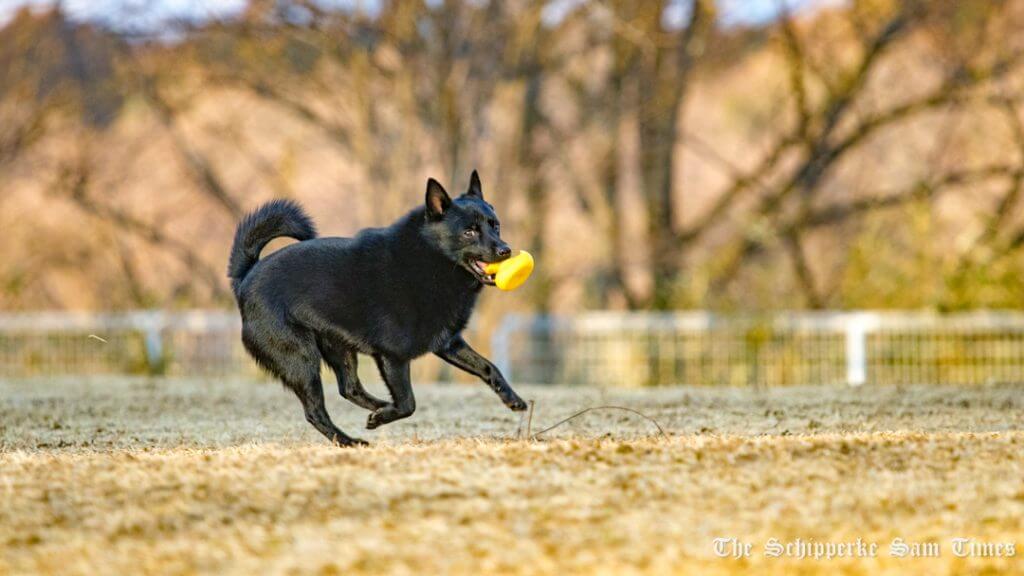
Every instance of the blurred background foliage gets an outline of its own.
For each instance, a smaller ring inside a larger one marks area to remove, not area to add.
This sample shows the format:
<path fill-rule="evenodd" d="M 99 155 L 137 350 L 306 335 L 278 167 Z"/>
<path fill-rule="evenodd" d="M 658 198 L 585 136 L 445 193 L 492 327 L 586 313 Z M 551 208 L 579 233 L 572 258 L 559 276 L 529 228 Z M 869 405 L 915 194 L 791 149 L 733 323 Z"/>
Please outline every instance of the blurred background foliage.
<path fill-rule="evenodd" d="M 454 192 L 464 191 L 471 169 L 480 169 L 486 195 L 502 216 L 505 237 L 538 256 L 539 270 L 520 293 L 484 298 L 485 323 L 510 310 L 565 312 L 587 309 L 677 309 L 756 310 L 818 308 L 1020 308 L 1024 303 L 1022 275 L 1024 152 L 1024 0 L 864 0 L 776 4 L 768 16 L 743 20 L 744 2 L 493 0 L 464 1 L 383 0 L 356 7 L 304 0 L 251 0 L 230 16 L 172 19 L 140 29 L 76 17 L 59 6 L 34 5 L 11 12 L 0 35 L 0 310 L 230 307 L 225 267 L 234 224 L 244 212 L 273 197 L 297 198 L 307 206 L 326 235 L 351 235 L 362 227 L 384 225 L 422 201 L 427 176 L 438 177 Z"/>

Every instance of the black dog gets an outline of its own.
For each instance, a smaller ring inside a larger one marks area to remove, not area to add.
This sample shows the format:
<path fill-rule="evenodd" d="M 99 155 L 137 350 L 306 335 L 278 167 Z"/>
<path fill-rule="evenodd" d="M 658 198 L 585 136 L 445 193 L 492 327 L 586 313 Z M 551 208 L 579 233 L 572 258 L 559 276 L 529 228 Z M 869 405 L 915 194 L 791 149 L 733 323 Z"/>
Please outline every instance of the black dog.
<path fill-rule="evenodd" d="M 243 320 L 242 339 L 246 348 L 261 366 L 281 379 L 301 400 L 307 421 L 337 445 L 366 444 L 345 434 L 334 425 L 325 409 L 320 370 L 321 359 L 335 372 L 341 396 L 372 412 L 366 424 L 369 429 L 412 415 L 416 407 L 410 381 L 410 361 L 428 352 L 486 381 L 510 409 L 521 412 L 527 406 L 492 363 L 468 346 L 461 336 L 483 285 L 493 285 L 493 278 L 484 273 L 484 263 L 506 260 L 512 251 L 500 238 L 498 221 L 492 206 L 484 201 L 478 174 L 474 170 L 467 193 L 453 201 L 437 180 L 428 180 L 425 206 L 414 210 L 387 228 L 364 230 L 353 238 L 317 238 L 314 224 L 298 204 L 285 200 L 271 201 L 244 218 L 236 230 L 228 271 Z M 357 377 L 357 352 L 373 356 L 393 400 L 390 404 L 367 393 Z M 270 240 L 284 236 L 301 240 L 259 261 L 260 252 Z"/>

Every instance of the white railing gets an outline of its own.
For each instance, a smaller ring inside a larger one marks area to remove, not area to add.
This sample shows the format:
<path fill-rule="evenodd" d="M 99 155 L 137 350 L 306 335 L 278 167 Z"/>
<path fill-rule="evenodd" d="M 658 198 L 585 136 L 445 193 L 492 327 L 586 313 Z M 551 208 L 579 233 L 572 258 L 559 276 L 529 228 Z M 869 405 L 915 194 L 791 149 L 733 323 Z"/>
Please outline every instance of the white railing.
<path fill-rule="evenodd" d="M 239 338 L 241 324 L 237 312 L 196 310 L 180 312 L 142 311 L 119 313 L 41 312 L 34 313 L 0 314 L 0 376 L 15 376 L 101 374 L 122 374 L 215 375 L 255 373 L 253 364 L 246 355 Z"/>
<path fill-rule="evenodd" d="M 508 315 L 492 335 L 491 356 L 512 381 L 633 386 L 666 384 L 751 385 L 902 383 L 949 383 L 1024 382 L 1024 314 L 1016 312 L 982 312 L 951 315 L 881 312 L 820 313 L 777 313 L 769 315 L 720 315 L 702 312 L 660 314 L 598 312 L 567 316 Z M 156 374 L 176 376 L 255 376 L 260 373 L 241 346 L 238 313 L 231 311 L 144 312 L 101 314 L 55 312 L 0 315 L 0 377 L 107 374 Z M 449 379 L 456 374 L 436 372 L 441 363 L 425 363 L 421 379 Z M 371 361 L 362 363 L 366 380 L 376 380 Z"/>
<path fill-rule="evenodd" d="M 579 383 L 609 385 L 700 384 L 753 385 L 901 383 L 949 383 L 1024 382 L 1024 314 L 1013 312 L 980 312 L 951 315 L 905 312 L 865 312 L 777 313 L 769 315 L 719 315 L 703 312 L 658 314 L 597 312 L 571 316 L 508 316 L 495 334 L 492 347 L 496 362 L 511 379 L 522 381 Z"/>
<path fill-rule="evenodd" d="M 219 377 L 223 376 L 266 377 L 246 352 L 240 338 L 241 322 L 236 311 L 193 310 L 189 311 L 142 311 L 115 313 L 40 312 L 32 313 L 0 313 L 0 378 L 11 378 L 64 375 L 160 375 L 180 377 Z M 469 380 L 443 362 L 413 364 L 413 374 L 417 381 Z M 358 367 L 363 382 L 380 382 L 374 362 L 362 361 Z"/>

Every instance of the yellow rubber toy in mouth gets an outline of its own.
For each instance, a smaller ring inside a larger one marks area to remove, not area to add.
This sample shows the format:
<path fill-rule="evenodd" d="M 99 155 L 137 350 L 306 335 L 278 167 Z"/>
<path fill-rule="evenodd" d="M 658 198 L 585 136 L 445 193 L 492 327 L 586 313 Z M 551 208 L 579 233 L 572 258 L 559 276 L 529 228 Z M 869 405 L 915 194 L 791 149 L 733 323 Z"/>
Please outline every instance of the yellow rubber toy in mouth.
<path fill-rule="evenodd" d="M 496 287 L 504 291 L 514 290 L 523 284 L 530 276 L 534 268 L 534 261 L 532 255 L 521 249 L 513 257 L 501 262 L 488 264 L 485 269 L 486 274 L 493 274 Z"/>

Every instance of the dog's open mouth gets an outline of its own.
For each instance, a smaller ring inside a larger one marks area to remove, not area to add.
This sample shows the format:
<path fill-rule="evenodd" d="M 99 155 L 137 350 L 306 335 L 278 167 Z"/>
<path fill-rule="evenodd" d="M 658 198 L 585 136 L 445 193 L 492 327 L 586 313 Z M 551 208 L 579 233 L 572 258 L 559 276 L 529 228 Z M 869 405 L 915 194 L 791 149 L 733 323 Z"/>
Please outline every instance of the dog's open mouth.
<path fill-rule="evenodd" d="M 473 273 L 482 284 L 494 286 L 495 284 L 494 274 L 488 274 L 486 270 L 488 263 L 481 260 L 472 260 L 468 266 Z"/>

